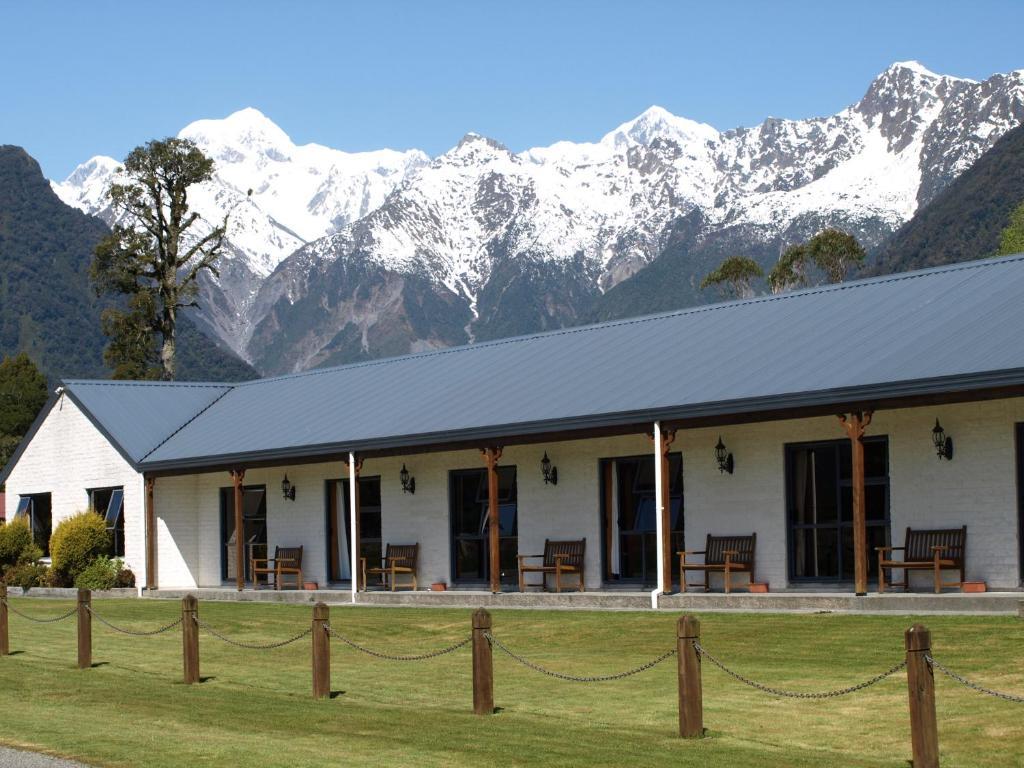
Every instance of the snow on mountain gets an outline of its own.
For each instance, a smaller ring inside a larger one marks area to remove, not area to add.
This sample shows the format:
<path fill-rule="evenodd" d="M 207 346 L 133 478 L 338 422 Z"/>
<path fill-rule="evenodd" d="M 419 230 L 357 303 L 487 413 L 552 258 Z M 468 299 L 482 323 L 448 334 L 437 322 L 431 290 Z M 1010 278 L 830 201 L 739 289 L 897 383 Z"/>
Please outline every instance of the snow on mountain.
<path fill-rule="evenodd" d="M 832 116 L 800 120 L 769 118 L 757 126 L 721 131 L 654 106 L 592 143 L 563 142 L 515 153 L 494 140 L 470 133 L 457 146 L 432 160 L 419 151 L 347 153 L 314 144 L 297 145 L 263 114 L 248 108 L 221 120 L 200 120 L 181 131 L 216 160 L 216 180 L 195 195 L 198 210 L 211 221 L 231 210 L 233 257 L 245 266 L 210 287 L 211 329 L 249 360 L 273 371 L 456 342 L 467 317 L 466 339 L 558 327 L 585 319 L 602 295 L 670 250 L 692 254 L 680 279 L 680 295 L 696 299 L 697 272 L 725 253 L 746 252 L 768 263 L 786 244 L 831 224 L 849 229 L 872 248 L 984 153 L 1002 134 L 1024 121 L 1024 70 L 977 81 L 935 74 L 916 62 L 899 62 L 877 76 L 861 100 Z M 97 213 L 116 163 L 95 157 L 54 188 L 66 202 Z M 426 304 L 454 313 L 447 321 L 424 320 Z"/>

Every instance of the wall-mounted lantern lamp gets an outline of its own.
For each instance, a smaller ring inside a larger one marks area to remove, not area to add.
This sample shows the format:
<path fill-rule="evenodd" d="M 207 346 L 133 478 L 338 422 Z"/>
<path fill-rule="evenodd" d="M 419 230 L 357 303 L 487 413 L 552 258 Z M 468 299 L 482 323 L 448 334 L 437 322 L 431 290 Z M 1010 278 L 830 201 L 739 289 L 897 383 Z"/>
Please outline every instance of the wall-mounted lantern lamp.
<path fill-rule="evenodd" d="M 552 466 L 552 463 L 545 451 L 541 463 L 542 473 L 545 484 L 557 485 L 558 477 L 557 467 Z"/>
<path fill-rule="evenodd" d="M 733 474 L 734 470 L 734 459 L 732 454 L 727 451 L 720 435 L 717 444 L 715 447 L 715 456 L 720 473 L 726 473 Z"/>
<path fill-rule="evenodd" d="M 411 476 L 404 463 L 400 472 L 401 487 L 404 493 L 415 494 L 416 483 L 415 482 L 415 478 Z"/>
<path fill-rule="evenodd" d="M 947 436 L 938 419 L 936 419 L 935 425 L 932 431 L 933 442 L 937 455 L 940 460 L 944 458 L 951 461 L 953 457 L 953 443 L 952 438 Z"/>
<path fill-rule="evenodd" d="M 286 474 L 281 484 L 281 488 L 284 499 L 294 501 L 296 497 L 296 488 L 289 480 Z"/>

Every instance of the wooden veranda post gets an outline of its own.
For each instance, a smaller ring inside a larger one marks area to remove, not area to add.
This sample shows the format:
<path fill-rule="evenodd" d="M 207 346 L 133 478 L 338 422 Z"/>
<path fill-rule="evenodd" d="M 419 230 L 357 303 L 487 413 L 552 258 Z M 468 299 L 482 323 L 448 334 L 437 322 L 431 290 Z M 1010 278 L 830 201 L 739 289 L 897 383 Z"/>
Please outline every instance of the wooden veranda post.
<path fill-rule="evenodd" d="M 245 473 L 244 469 L 236 469 L 231 471 L 234 488 L 234 514 L 236 553 L 236 585 L 238 591 L 243 591 L 245 582 L 245 553 L 243 503 L 244 490 L 243 485 Z"/>
<path fill-rule="evenodd" d="M 853 412 L 838 417 L 851 441 L 852 472 L 851 470 L 855 587 L 856 595 L 861 596 L 867 595 L 868 561 L 865 501 L 865 473 L 863 436 L 872 419 L 872 411 Z"/>
<path fill-rule="evenodd" d="M 487 635 L 492 629 L 492 618 L 487 610 L 480 608 L 473 613 L 472 620 L 473 699 L 474 715 L 489 715 L 494 713 L 493 682 L 493 667 L 492 648 Z"/>
<path fill-rule="evenodd" d="M 154 590 L 158 588 L 157 565 L 157 539 L 154 498 L 155 484 L 155 477 L 145 477 L 145 552 L 146 586 L 147 590 Z"/>
<path fill-rule="evenodd" d="M 912 763 L 915 768 L 939 768 L 939 754 L 933 670 L 927 659 L 931 652 L 930 631 L 921 625 L 916 624 L 905 631 L 905 640 L 912 749 Z"/>
<path fill-rule="evenodd" d="M 10 654 L 9 641 L 7 594 L 7 587 L 5 583 L 0 583 L 0 656 L 5 656 Z"/>
<path fill-rule="evenodd" d="M 699 620 L 691 616 L 681 616 L 677 623 L 677 649 L 679 705 L 679 732 L 681 737 L 687 738 L 701 737 L 703 733 L 701 662 L 695 644 L 699 642 L 700 634 Z"/>
<path fill-rule="evenodd" d="M 500 515 L 498 498 L 499 494 L 498 461 L 502 454 L 502 448 L 498 446 L 481 449 L 487 468 L 488 490 L 488 516 L 490 589 L 492 593 L 499 593 L 501 589 L 500 548 Z"/>
<path fill-rule="evenodd" d="M 182 599 L 182 628 L 184 684 L 194 684 L 200 682 L 199 645 L 198 609 L 198 599 L 193 595 L 188 595 Z"/>
<path fill-rule="evenodd" d="M 91 625 L 91 591 L 86 589 L 79 589 L 77 598 L 78 606 L 77 616 L 78 664 L 79 669 L 90 669 L 92 664 Z"/>
<path fill-rule="evenodd" d="M 315 699 L 330 697 L 330 638 L 327 632 L 327 627 L 329 623 L 329 608 L 325 603 L 319 602 L 313 606 L 312 629 L 312 671 L 313 693 Z"/>
<path fill-rule="evenodd" d="M 671 480 L 669 468 L 669 454 L 671 446 L 675 439 L 676 431 L 663 428 L 661 432 L 661 444 L 659 454 L 661 465 L 661 493 L 662 503 L 660 511 L 662 526 L 662 591 L 667 594 L 672 591 L 673 572 L 672 565 L 672 537 L 670 488 Z"/>

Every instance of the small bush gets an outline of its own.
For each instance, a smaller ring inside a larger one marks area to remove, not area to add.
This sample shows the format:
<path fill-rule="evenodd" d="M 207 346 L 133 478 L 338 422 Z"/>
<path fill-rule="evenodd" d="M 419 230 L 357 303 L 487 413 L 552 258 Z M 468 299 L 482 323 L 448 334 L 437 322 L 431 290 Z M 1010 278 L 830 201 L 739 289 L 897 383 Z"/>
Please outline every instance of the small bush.
<path fill-rule="evenodd" d="M 32 533 L 27 521 L 23 517 L 0 526 L 0 571 L 16 564 L 23 559 L 24 552 L 33 546 Z"/>
<path fill-rule="evenodd" d="M 47 567 L 41 563 L 29 562 L 24 562 L 6 568 L 3 575 L 5 583 L 9 586 L 18 586 L 27 591 L 33 587 L 43 586 L 47 585 Z"/>
<path fill-rule="evenodd" d="M 127 568 L 122 568 L 118 571 L 115 583 L 115 588 L 134 588 L 136 585 L 136 577 L 132 570 Z"/>
<path fill-rule="evenodd" d="M 75 585 L 78 589 L 101 590 L 109 590 L 115 586 L 118 574 L 121 569 L 121 560 L 112 560 L 106 556 L 101 555 L 80 572 L 75 581 Z"/>
<path fill-rule="evenodd" d="M 63 520 L 56 526 L 50 541 L 51 566 L 55 573 L 55 577 L 69 584 L 75 584 L 78 576 L 94 561 L 101 555 L 109 555 L 112 542 L 103 517 L 91 511 L 85 511 Z"/>

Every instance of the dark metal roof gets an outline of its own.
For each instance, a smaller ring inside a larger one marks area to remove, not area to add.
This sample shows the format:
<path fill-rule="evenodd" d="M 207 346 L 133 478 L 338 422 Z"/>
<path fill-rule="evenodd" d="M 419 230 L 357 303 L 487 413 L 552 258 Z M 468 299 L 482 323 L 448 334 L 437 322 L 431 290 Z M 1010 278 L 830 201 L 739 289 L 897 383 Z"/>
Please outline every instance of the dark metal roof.
<path fill-rule="evenodd" d="M 511 435 L 823 405 L 859 398 L 885 398 L 1024 384 L 1024 254 L 696 308 L 657 315 L 230 385 L 165 385 L 67 381 L 68 390 L 142 468 L 157 470 L 410 446 Z"/>

